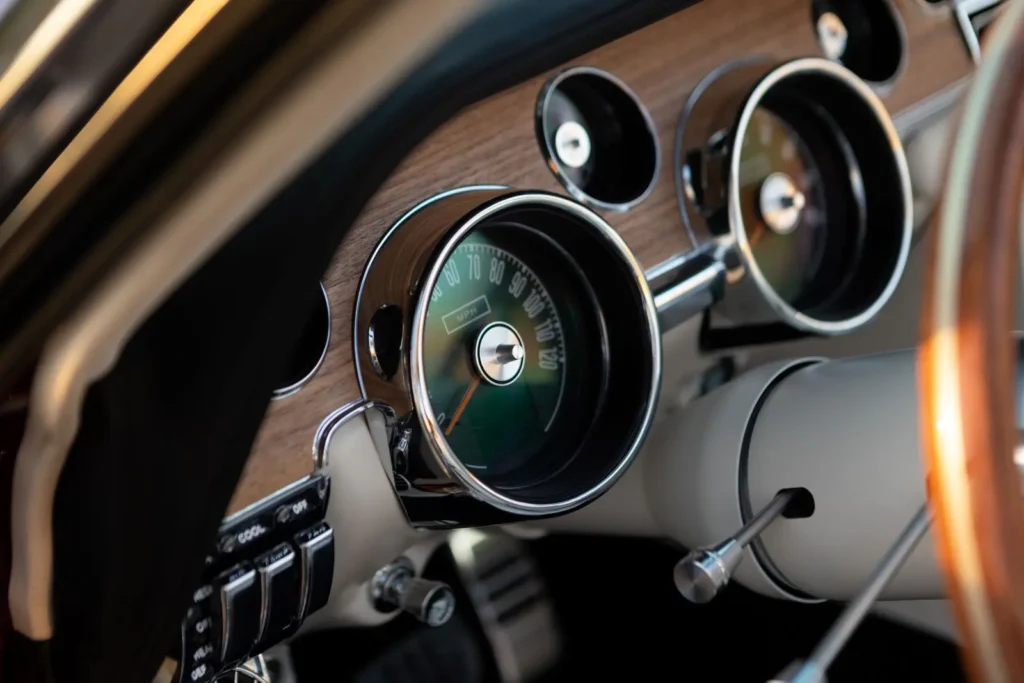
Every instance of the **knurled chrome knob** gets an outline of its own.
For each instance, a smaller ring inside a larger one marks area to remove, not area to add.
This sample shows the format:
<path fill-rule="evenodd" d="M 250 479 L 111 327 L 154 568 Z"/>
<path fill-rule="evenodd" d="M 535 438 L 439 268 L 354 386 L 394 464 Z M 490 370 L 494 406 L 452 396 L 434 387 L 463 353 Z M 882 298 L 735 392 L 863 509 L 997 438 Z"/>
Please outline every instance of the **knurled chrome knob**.
<path fill-rule="evenodd" d="M 423 623 L 433 627 L 443 625 L 451 618 L 455 607 L 455 594 L 446 583 L 416 577 L 414 565 L 407 558 L 403 557 L 377 571 L 370 584 L 371 598 L 377 610 L 387 613 L 400 609 L 408 613 Z"/>

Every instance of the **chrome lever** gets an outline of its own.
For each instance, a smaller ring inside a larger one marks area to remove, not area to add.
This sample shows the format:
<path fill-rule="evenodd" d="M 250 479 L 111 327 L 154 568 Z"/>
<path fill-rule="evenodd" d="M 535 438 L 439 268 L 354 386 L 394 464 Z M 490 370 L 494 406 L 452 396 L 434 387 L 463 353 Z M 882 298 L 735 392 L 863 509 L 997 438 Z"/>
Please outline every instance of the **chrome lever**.
<path fill-rule="evenodd" d="M 849 603 L 823 638 L 805 661 L 795 661 L 769 683 L 824 683 L 827 679 L 826 670 L 851 637 L 881 593 L 902 566 L 929 528 L 932 520 L 930 507 L 925 503 L 918 511 L 888 551 L 860 593 Z"/>
<path fill-rule="evenodd" d="M 727 269 L 725 263 L 706 251 L 691 255 L 647 272 L 647 278 L 654 293 L 654 301 L 662 334 L 682 323 L 716 303 L 724 296 Z"/>
<path fill-rule="evenodd" d="M 701 604 L 711 601 L 729 581 L 743 557 L 743 550 L 776 519 L 785 512 L 797 495 L 797 489 L 786 489 L 776 494 L 772 501 L 759 512 L 733 536 L 710 548 L 698 548 L 689 553 L 675 565 L 673 576 L 677 589 L 690 602 Z"/>

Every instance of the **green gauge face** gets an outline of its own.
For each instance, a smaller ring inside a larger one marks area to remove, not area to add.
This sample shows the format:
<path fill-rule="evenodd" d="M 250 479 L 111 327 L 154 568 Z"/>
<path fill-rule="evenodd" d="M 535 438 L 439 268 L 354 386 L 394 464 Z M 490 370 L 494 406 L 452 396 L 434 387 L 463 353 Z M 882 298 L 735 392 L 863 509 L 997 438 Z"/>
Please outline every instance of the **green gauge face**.
<path fill-rule="evenodd" d="M 586 400 L 580 394 L 602 374 L 601 352 L 602 342 L 599 326 L 594 324 L 593 304 L 573 277 L 574 267 L 566 254 L 538 234 L 523 227 L 498 225 L 474 231 L 456 248 L 443 267 L 428 304 L 424 340 L 425 379 L 433 410 L 445 438 L 460 461 L 483 481 L 509 480 L 550 450 L 559 448 L 585 421 Z"/>
<path fill-rule="evenodd" d="M 753 113 L 747 135 L 743 140 L 740 174 L 741 206 L 749 244 L 767 280 L 785 301 L 793 304 L 805 289 L 816 271 L 826 237 L 826 202 L 821 173 L 816 160 L 806 143 L 794 129 L 779 117 L 763 108 L 758 108 Z M 765 183 L 770 176 L 787 178 L 802 199 L 798 218 L 795 225 L 783 232 L 772 229 L 760 211 L 760 197 L 765 191 Z"/>
<path fill-rule="evenodd" d="M 743 224 L 751 252 L 767 282 L 786 303 L 805 311 L 821 305 L 842 292 L 861 247 L 863 226 L 859 204 L 848 188 L 859 173 L 849 161 L 828 121 L 819 115 L 793 111 L 785 117 L 761 106 L 754 111 L 741 148 L 739 180 L 739 193 Z"/>

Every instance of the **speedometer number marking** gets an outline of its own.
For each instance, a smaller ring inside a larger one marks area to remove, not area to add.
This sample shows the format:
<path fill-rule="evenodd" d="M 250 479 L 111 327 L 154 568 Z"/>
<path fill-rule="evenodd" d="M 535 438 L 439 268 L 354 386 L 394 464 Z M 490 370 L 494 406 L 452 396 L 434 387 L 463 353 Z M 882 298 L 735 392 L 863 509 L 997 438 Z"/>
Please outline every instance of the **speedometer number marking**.
<path fill-rule="evenodd" d="M 544 310 L 545 306 L 544 300 L 538 291 L 534 289 L 531 292 L 523 302 L 523 308 L 530 319 L 534 318 Z"/>
<path fill-rule="evenodd" d="M 518 298 L 521 296 L 528 282 L 527 278 L 518 271 L 513 275 L 508 292 L 513 295 L 513 297 Z"/>
<path fill-rule="evenodd" d="M 535 332 L 536 340 L 541 343 L 553 340 L 556 335 L 556 330 L 555 323 L 549 318 L 548 318 L 535 328 Z"/>
<path fill-rule="evenodd" d="M 445 265 L 443 270 L 447 282 L 450 287 L 453 287 L 457 285 L 461 282 L 460 274 L 456 263 L 452 260 Z"/>
<path fill-rule="evenodd" d="M 467 256 L 469 273 L 467 277 L 471 280 L 481 280 L 481 262 L 479 254 L 468 254 Z"/>
<path fill-rule="evenodd" d="M 490 262 L 489 277 L 489 283 L 500 285 L 503 279 L 505 268 L 505 262 L 496 257 L 492 257 Z"/>
<path fill-rule="evenodd" d="M 550 371 L 558 371 L 560 364 L 560 359 L 557 350 L 553 349 L 539 349 L 539 360 L 538 364 L 542 369 Z"/>

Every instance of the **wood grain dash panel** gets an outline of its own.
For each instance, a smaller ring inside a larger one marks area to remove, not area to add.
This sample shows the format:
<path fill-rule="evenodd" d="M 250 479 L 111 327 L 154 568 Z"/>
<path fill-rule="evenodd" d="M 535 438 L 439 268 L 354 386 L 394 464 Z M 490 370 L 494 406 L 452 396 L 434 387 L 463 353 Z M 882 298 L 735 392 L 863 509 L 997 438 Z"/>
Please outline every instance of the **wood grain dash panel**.
<path fill-rule="evenodd" d="M 312 439 L 319 422 L 331 411 L 360 397 L 354 369 L 351 330 L 354 301 L 361 273 L 371 251 L 388 227 L 413 205 L 443 190 L 470 184 L 503 184 L 518 188 L 563 192 L 544 162 L 535 137 L 533 115 L 537 94 L 554 70 L 496 95 L 462 112 L 419 145 L 376 194 L 346 238 L 324 278 L 332 309 L 332 342 L 319 374 L 296 395 L 271 403 L 231 506 L 232 511 L 254 502 L 310 472 Z M 690 248 L 676 205 L 672 168 L 673 148 L 677 119 L 690 92 L 705 75 L 726 62 L 758 54 L 780 59 L 822 54 L 814 37 L 809 0 L 706 0 L 699 4 L 595 50 L 562 66 L 588 65 L 607 70 L 626 82 L 647 106 L 656 125 L 662 154 L 658 183 L 645 201 L 627 213 L 604 213 L 647 269 Z M 882 97 L 894 115 L 969 75 L 974 68 L 951 13 L 924 7 L 918 0 L 897 0 L 908 38 L 908 53 L 903 73 Z"/>

